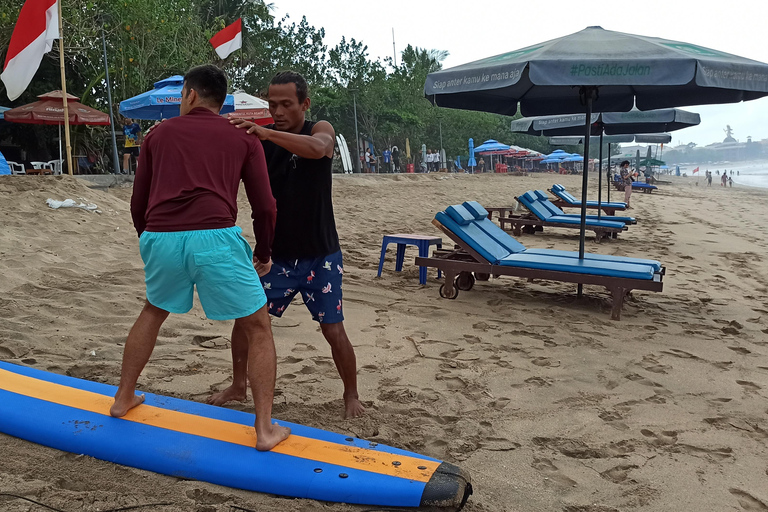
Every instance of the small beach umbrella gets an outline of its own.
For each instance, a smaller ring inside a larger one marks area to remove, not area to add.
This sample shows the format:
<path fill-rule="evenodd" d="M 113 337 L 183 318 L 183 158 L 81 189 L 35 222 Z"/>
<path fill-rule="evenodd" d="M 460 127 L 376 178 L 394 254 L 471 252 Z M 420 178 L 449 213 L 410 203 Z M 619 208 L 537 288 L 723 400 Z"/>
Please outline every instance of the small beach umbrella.
<path fill-rule="evenodd" d="M 124 116 L 133 119 L 154 120 L 160 120 L 179 116 L 184 77 L 180 75 L 176 75 L 166 79 L 156 82 L 153 89 L 132 98 L 120 102 L 119 112 Z M 234 99 L 233 95 L 227 95 L 220 113 L 226 114 L 234 111 Z"/>
<path fill-rule="evenodd" d="M 635 104 L 640 111 L 689 105 L 737 102 L 756 99 L 768 95 L 768 64 L 687 43 L 605 30 L 600 27 L 588 27 L 580 32 L 459 66 L 430 73 L 425 81 L 425 96 L 437 106 L 515 115 L 520 104 L 520 112 L 526 116 L 585 113 L 585 164 L 589 154 L 590 121 L 593 112 L 628 112 Z M 579 251 L 580 258 L 584 257 L 588 173 L 585 166 L 582 181 L 582 200 Z"/>

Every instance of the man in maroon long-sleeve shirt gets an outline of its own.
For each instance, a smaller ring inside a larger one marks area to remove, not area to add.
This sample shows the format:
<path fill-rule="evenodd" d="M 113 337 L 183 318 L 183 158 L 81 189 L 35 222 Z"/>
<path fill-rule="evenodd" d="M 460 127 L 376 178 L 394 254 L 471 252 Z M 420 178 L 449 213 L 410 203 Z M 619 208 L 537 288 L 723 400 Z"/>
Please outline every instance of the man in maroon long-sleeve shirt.
<path fill-rule="evenodd" d="M 147 300 L 126 341 L 120 384 L 110 414 L 120 418 L 144 401 L 144 396 L 135 394 L 136 383 L 153 350 L 159 330 L 169 313 L 185 313 L 191 310 L 195 285 L 206 317 L 216 320 L 235 320 L 233 336 L 243 337 L 250 348 L 247 365 L 256 411 L 256 449 L 268 450 L 289 436 L 290 429 L 270 423 L 276 371 L 276 356 L 264 292 L 258 276 L 269 272 L 276 215 L 275 201 L 272 195 L 262 145 L 256 138 L 232 130 L 230 124 L 218 114 L 226 97 L 227 79 L 223 72 L 213 65 L 195 67 L 186 74 L 182 93 L 181 116 L 167 121 L 155 129 L 145 140 L 137 169 L 131 205 L 133 221 L 140 238 L 140 252 L 145 265 Z M 251 207 L 256 246 L 252 252 L 236 225 L 238 188 L 242 179 Z"/>

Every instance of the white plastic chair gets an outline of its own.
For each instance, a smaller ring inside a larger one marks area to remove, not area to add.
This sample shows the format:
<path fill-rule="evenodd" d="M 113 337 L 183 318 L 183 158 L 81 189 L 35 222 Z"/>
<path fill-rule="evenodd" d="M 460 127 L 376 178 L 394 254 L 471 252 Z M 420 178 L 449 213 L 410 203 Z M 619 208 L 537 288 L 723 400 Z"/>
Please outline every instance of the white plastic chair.
<path fill-rule="evenodd" d="M 20 163 L 17 163 L 12 161 L 8 161 L 9 166 L 10 166 L 12 176 L 13 175 L 25 175 L 26 171 L 24 165 Z"/>
<path fill-rule="evenodd" d="M 62 172 L 62 161 L 60 160 L 52 160 L 46 163 L 46 167 L 50 167 L 53 171 L 54 176 L 55 175 L 60 175 Z"/>

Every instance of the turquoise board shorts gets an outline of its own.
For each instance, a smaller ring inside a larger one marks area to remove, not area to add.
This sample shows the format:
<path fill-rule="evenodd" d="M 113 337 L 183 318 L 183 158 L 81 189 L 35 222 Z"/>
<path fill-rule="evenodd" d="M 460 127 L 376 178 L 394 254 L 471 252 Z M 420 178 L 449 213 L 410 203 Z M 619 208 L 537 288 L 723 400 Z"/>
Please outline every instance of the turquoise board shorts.
<path fill-rule="evenodd" d="M 257 273 L 253 267 L 251 247 L 241 234 L 242 230 L 238 227 L 218 229 L 172 232 L 143 232 L 140 238 L 140 253 L 145 266 L 146 297 L 150 304 L 171 313 L 182 314 L 189 311 L 193 304 L 193 292 L 195 285 L 206 316 L 213 320 L 229 320 L 249 316 L 266 305 L 266 297 Z"/>

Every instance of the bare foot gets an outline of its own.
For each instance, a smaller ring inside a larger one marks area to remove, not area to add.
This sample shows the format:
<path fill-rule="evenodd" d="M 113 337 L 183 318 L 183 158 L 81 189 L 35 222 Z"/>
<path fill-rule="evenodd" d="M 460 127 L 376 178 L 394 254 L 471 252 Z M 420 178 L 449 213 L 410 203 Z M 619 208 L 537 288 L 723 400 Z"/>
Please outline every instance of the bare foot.
<path fill-rule="evenodd" d="M 365 410 L 362 404 L 357 397 L 351 397 L 349 398 L 345 398 L 345 419 L 348 419 L 360 417 L 365 414 Z"/>
<path fill-rule="evenodd" d="M 291 432 L 290 428 L 281 426 L 276 423 L 272 423 L 269 428 L 268 431 L 257 434 L 257 438 L 256 449 L 260 451 L 268 451 L 275 447 L 275 446 L 289 437 Z"/>
<path fill-rule="evenodd" d="M 236 388 L 233 384 L 222 391 L 211 395 L 205 402 L 211 405 L 221 406 L 230 401 L 242 401 L 246 400 L 247 396 L 245 389 L 241 388 Z"/>
<path fill-rule="evenodd" d="M 117 418 L 122 417 L 130 410 L 143 403 L 145 399 L 145 394 L 138 395 L 132 394 L 124 398 L 117 398 L 120 393 L 119 390 L 115 397 L 115 401 L 110 410 L 110 415 Z"/>

